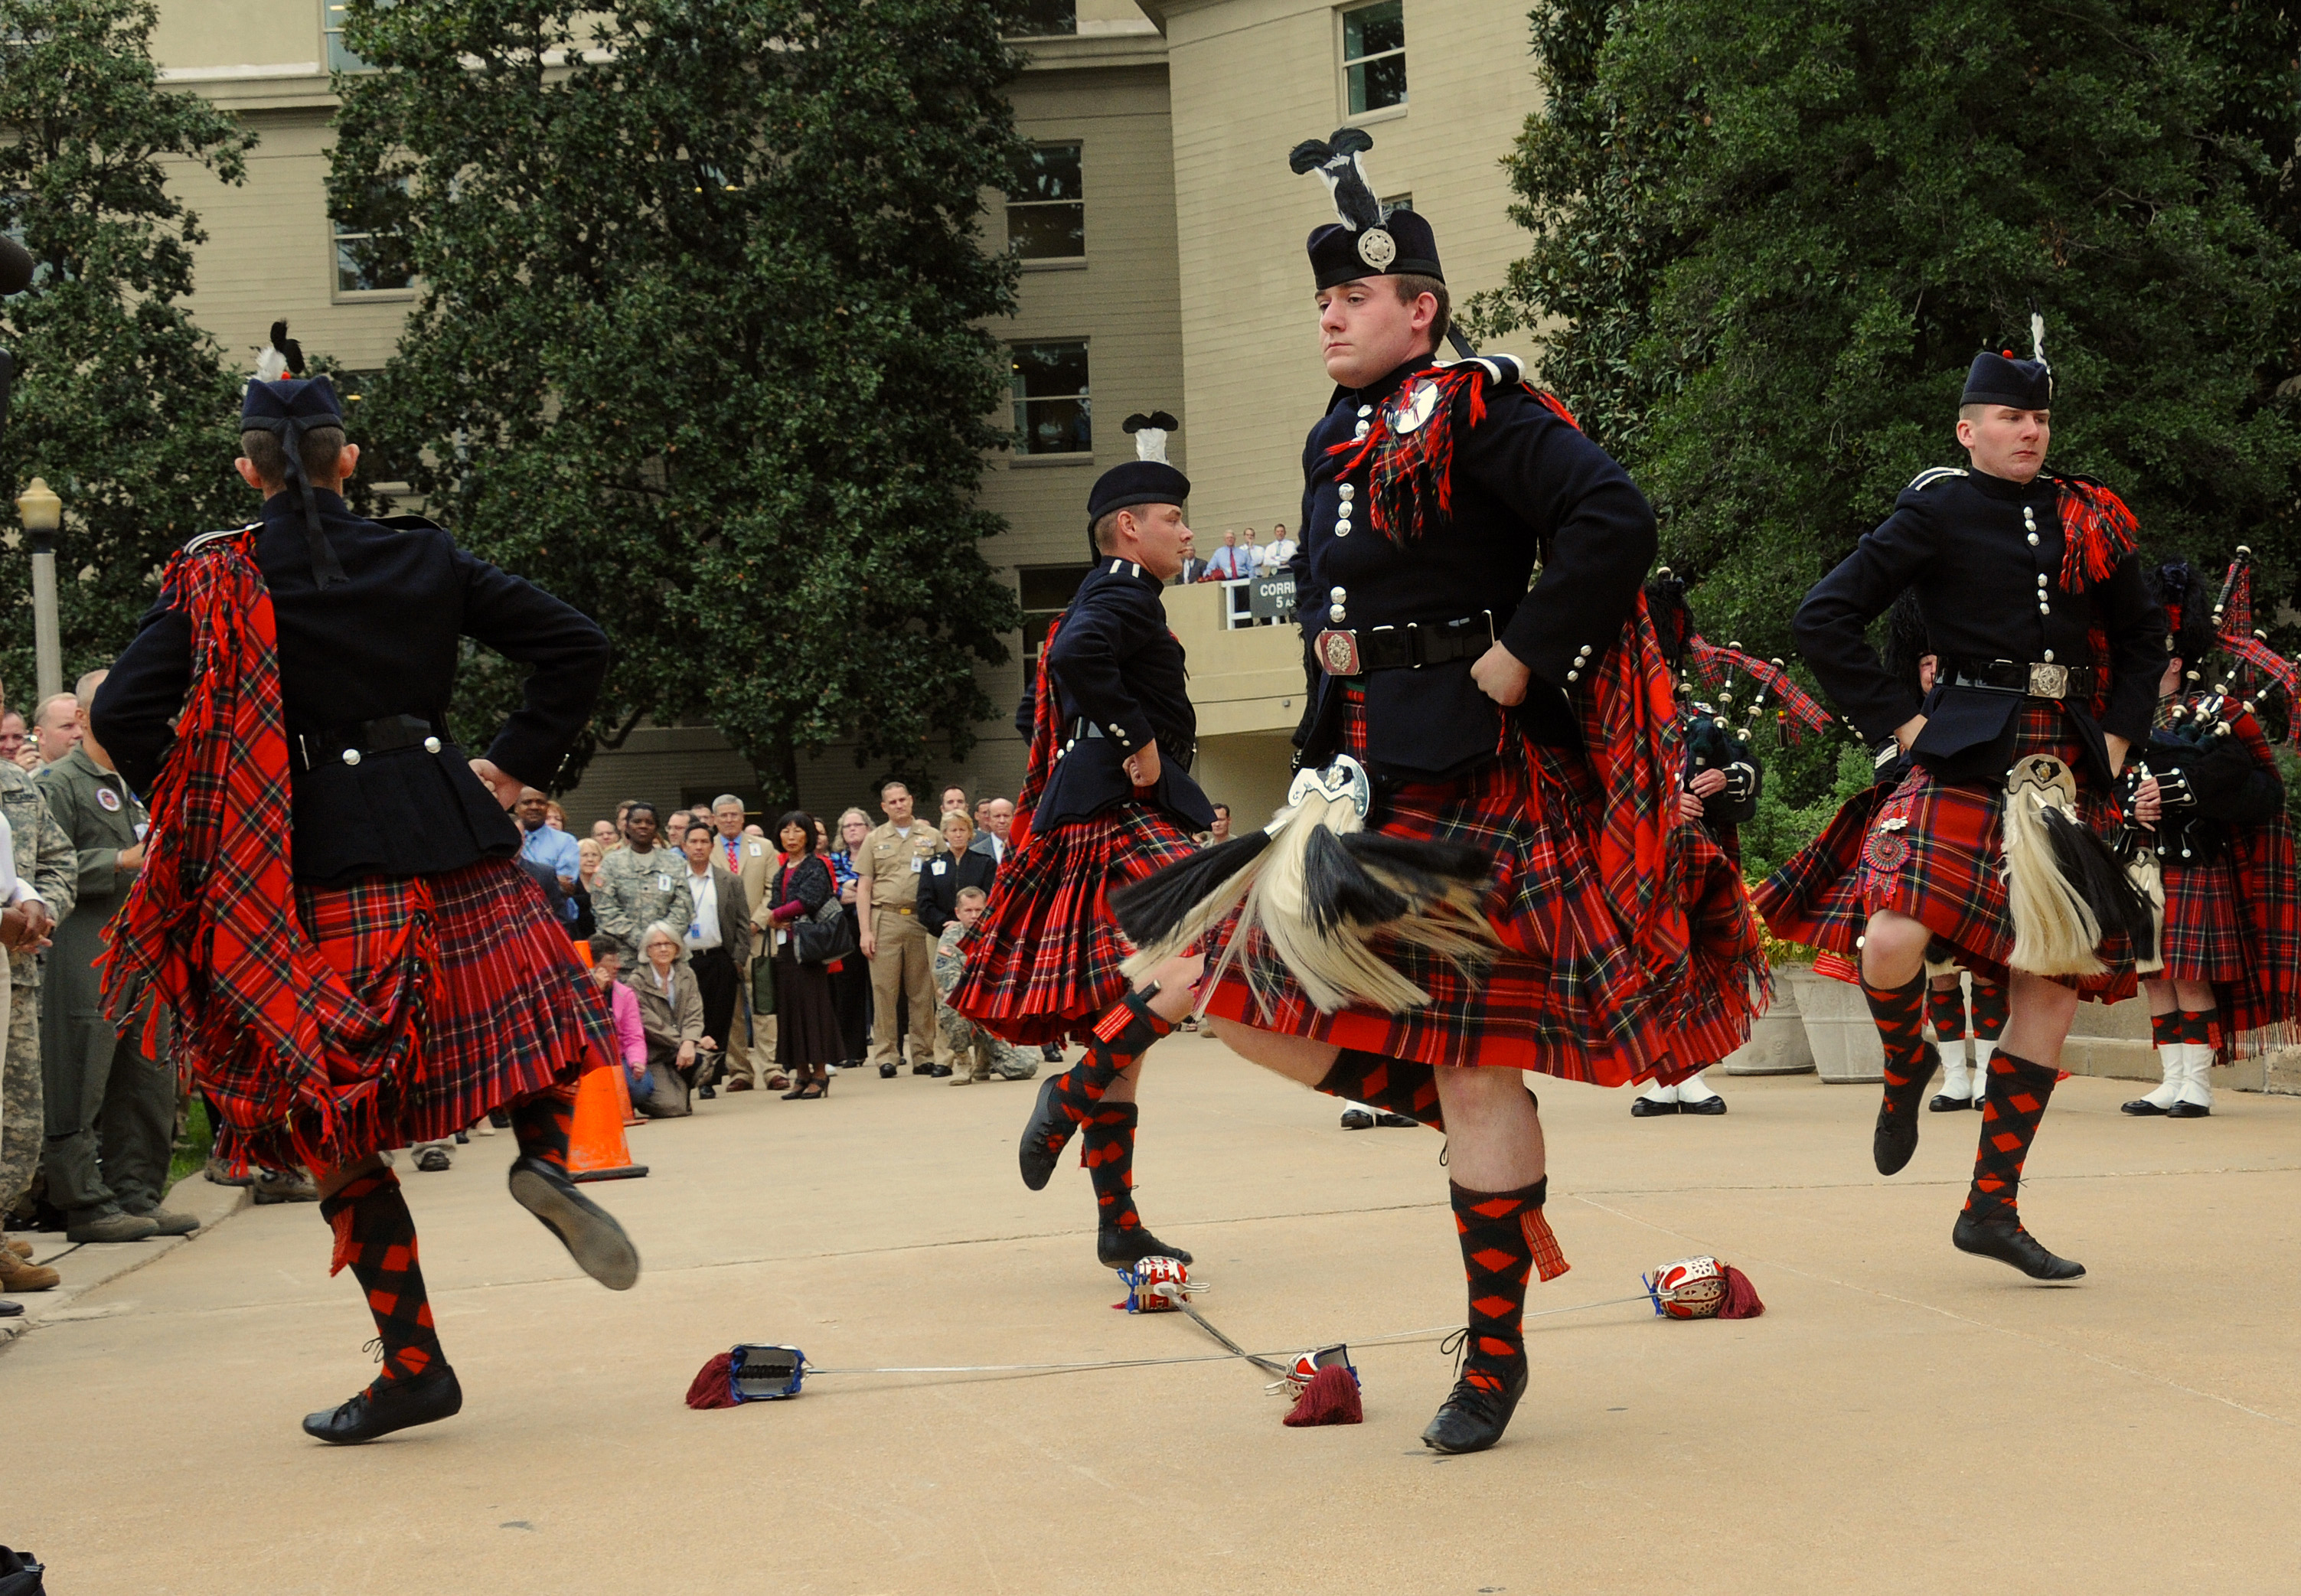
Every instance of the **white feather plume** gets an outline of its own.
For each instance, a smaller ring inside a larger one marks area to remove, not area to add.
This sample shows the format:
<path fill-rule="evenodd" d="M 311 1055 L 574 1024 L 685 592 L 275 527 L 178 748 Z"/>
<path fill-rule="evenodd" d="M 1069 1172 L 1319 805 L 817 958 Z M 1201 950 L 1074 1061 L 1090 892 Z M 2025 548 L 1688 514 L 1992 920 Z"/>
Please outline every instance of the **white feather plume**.
<path fill-rule="evenodd" d="M 2043 363 L 2046 359 L 2044 350 L 2045 322 L 2042 313 L 2033 311 L 2030 319 L 2030 328 L 2033 347 L 2032 359 Z"/>

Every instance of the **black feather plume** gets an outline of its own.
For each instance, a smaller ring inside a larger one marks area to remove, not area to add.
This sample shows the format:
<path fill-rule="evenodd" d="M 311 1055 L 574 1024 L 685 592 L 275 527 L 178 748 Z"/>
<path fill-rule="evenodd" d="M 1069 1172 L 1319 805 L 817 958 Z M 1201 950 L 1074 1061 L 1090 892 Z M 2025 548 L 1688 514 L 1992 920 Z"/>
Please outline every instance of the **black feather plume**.
<path fill-rule="evenodd" d="M 1146 947 L 1169 935 L 1198 904 L 1233 875 L 1251 864 L 1268 847 L 1271 840 L 1267 830 L 1259 827 L 1166 867 L 1112 895 L 1110 902 L 1122 931 L 1137 948 Z"/>
<path fill-rule="evenodd" d="M 1493 865 L 1489 856 L 1473 845 L 1398 837 L 1362 831 L 1342 838 L 1343 847 L 1366 866 L 1389 874 L 1400 888 L 1432 898 L 1461 886 L 1484 887 L 1492 879 Z"/>
<path fill-rule="evenodd" d="M 1370 875 L 1336 832 L 1322 825 L 1312 830 L 1306 840 L 1303 880 L 1305 907 L 1315 930 L 1326 936 L 1345 923 L 1375 927 L 1403 917 L 1412 907 L 1406 898 Z"/>
<path fill-rule="evenodd" d="M 2105 841 L 2088 828 L 2078 824 L 2058 807 L 2046 806 L 2040 817 L 2059 872 L 2090 908 L 2106 935 L 2121 932 L 2129 940 L 2132 958 L 2145 962 L 2155 957 L 2155 923 L 2151 903 L 2131 880 Z"/>

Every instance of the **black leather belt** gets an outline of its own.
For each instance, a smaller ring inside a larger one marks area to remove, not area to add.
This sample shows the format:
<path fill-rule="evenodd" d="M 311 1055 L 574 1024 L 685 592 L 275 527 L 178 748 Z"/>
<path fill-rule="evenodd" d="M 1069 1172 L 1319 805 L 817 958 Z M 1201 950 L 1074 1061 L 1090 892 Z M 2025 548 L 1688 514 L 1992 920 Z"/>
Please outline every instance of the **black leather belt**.
<path fill-rule="evenodd" d="M 2000 660 L 1988 661 L 1943 661 L 1945 680 L 1949 685 L 2017 692 L 2037 698 L 2062 699 L 2089 699 L 2095 691 L 2097 673 L 2092 667 L 2062 665 L 2055 664 Z"/>
<path fill-rule="evenodd" d="M 427 752 L 438 753 L 446 740 L 428 718 L 402 714 L 295 734 L 305 769 L 334 758 L 347 765 L 356 765 L 367 755 L 422 745 Z"/>
<path fill-rule="evenodd" d="M 1068 725 L 1067 735 L 1067 745 L 1080 739 L 1109 740 L 1100 725 L 1082 715 Z M 1194 740 L 1189 747 L 1182 763 L 1186 770 L 1194 761 L 1196 746 Z"/>
<path fill-rule="evenodd" d="M 1418 668 L 1483 656 L 1494 643 L 1492 612 L 1485 611 L 1448 622 L 1385 625 L 1354 631 L 1329 630 L 1319 633 L 1314 646 L 1321 664 L 1331 675 L 1348 676 L 1376 670 Z"/>

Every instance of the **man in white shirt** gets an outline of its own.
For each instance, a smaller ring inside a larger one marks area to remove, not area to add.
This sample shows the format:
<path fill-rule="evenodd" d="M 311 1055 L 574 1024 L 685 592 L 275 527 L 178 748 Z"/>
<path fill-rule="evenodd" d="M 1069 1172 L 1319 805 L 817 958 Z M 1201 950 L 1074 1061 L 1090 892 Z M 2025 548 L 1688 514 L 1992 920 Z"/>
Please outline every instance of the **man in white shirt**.
<path fill-rule="evenodd" d="M 1299 546 L 1287 533 L 1284 522 L 1275 524 L 1270 543 L 1261 551 L 1261 569 L 1267 573 L 1273 573 L 1286 567 L 1295 556 Z"/>
<path fill-rule="evenodd" d="M 686 882 L 694 914 L 683 944 L 704 1004 L 706 1036 L 724 1039 L 730 1036 L 738 1001 L 740 961 L 748 951 L 750 927 L 740 882 L 715 859 L 717 835 L 712 825 L 692 823 L 682 838 L 682 849 L 687 864 Z M 716 1096 L 710 1074 L 699 1077 L 699 1096 L 707 1099 Z"/>
<path fill-rule="evenodd" d="M 1251 558 L 1240 551 L 1236 531 L 1233 530 L 1225 531 L 1222 545 L 1209 558 L 1203 581 L 1227 581 L 1243 578 L 1251 572 Z"/>
<path fill-rule="evenodd" d="M 775 1015 L 756 1016 L 749 1012 L 749 961 L 757 948 L 758 934 L 753 929 L 734 950 L 737 978 L 737 1006 L 724 1054 L 730 1091 L 763 1087 L 779 1090 L 789 1082 L 773 1065 L 776 1049 Z M 725 867 L 737 880 L 746 916 L 756 912 L 767 890 L 767 882 L 780 857 L 759 833 L 746 831 L 747 811 L 741 797 L 724 793 L 713 801 L 715 862 Z"/>

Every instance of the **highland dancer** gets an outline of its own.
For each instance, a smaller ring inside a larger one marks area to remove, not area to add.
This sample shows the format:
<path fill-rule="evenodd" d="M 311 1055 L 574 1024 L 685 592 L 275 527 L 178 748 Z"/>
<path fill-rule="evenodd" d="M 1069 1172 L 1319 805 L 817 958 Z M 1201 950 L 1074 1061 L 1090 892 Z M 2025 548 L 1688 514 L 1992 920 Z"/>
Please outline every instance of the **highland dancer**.
<path fill-rule="evenodd" d="M 2046 472 L 2053 380 L 2045 361 L 1983 353 L 1970 365 L 1955 430 L 1970 465 L 1922 472 L 1900 497 L 1894 514 L 1811 592 L 1795 620 L 1798 644 L 1824 689 L 1883 753 L 1912 762 L 1867 830 L 1859 867 L 1813 900 L 1771 891 L 1774 932 L 1860 960 L 1862 983 L 1885 1045 L 1885 1090 L 1872 1141 L 1876 1168 L 1891 1175 L 1909 1164 L 1937 1052 L 1923 1038 L 1929 948 L 1995 980 L 2010 973 L 2011 1022 L 1988 1066 L 1980 1141 L 1970 1192 L 1953 1232 L 1954 1245 L 2050 1282 L 2078 1278 L 2083 1266 L 2052 1255 L 2022 1228 L 2015 1204 L 2023 1165 L 2057 1080 L 2060 1051 L 2080 994 L 2108 1002 L 2132 991 L 2133 961 L 2154 940 L 2146 907 L 2101 840 L 2114 815 L 2109 794 L 2131 743 L 2146 736 L 2163 654 L 2163 621 L 2141 577 L 2130 512 L 2097 482 Z M 1921 703 L 1870 648 L 1863 631 L 1905 589 L 1914 589 L 1940 676 Z"/>
<path fill-rule="evenodd" d="M 194 539 L 165 568 L 159 598 L 95 699 L 93 729 L 155 815 L 148 860 L 115 925 L 105 979 L 109 1013 L 122 1021 L 150 994 L 169 1009 L 197 1087 L 222 1114 L 219 1154 L 235 1166 L 311 1166 L 334 1233 L 333 1272 L 350 1266 L 377 1323 L 383 1369 L 365 1389 L 303 1426 L 329 1442 L 363 1441 L 458 1412 L 462 1391 L 436 1335 L 407 1205 L 379 1149 L 446 1138 L 498 1108 L 507 1109 L 519 1146 L 509 1188 L 595 1279 L 618 1291 L 636 1283 L 640 1261 L 620 1226 L 568 1181 L 570 1110 L 580 1070 L 615 1060 L 613 1017 L 519 860 L 520 833 L 506 813 L 522 786 L 548 783 L 589 714 L 609 656 L 606 638 L 590 620 L 534 587 L 469 556 L 428 522 L 388 527 L 350 514 L 339 493 L 358 461 L 328 378 L 249 384 L 238 470 L 265 497 L 257 522 Z M 482 758 L 465 760 L 444 720 L 465 636 L 533 668 L 516 711 Z"/>
<path fill-rule="evenodd" d="M 1723 648 L 1706 642 L 1694 625 L 1683 582 L 1666 567 L 1644 587 L 1647 606 L 1665 658 L 1679 680 L 1679 714 L 1685 746 L 1684 773 L 1678 802 L 1680 817 L 1701 826 L 1738 871 L 1741 865 L 1739 827 L 1754 817 L 1764 776 L 1753 736 L 1772 694 L 1781 739 L 1794 744 L 1807 733 L 1830 731 L 1835 723 L 1830 714 L 1787 677 L 1782 660 L 1761 661 L 1730 643 Z M 1634 1118 L 1683 1114 L 1716 1116 L 1728 1112 L 1725 1100 L 1697 1073 L 1672 1085 L 1656 1082 L 1630 1104 Z M 1737 707 L 1745 719 L 1738 726 L 1731 719 Z M 1745 703 L 1736 705 L 1737 678 Z"/>
<path fill-rule="evenodd" d="M 2169 620 L 2171 655 L 2158 689 L 2167 714 L 2129 767 L 2129 853 L 2163 882 L 2162 968 L 2143 981 L 2163 1075 L 2160 1086 L 2121 1107 L 2128 1116 L 2205 1117 L 2213 1103 L 2207 1074 L 2218 1056 L 2238 1057 L 2263 1039 L 2288 1041 L 2301 1005 L 2301 905 L 2296 905 L 2295 851 L 2278 768 L 2253 703 L 2208 677 L 2207 665 L 2218 645 L 2232 652 L 2230 674 L 2256 672 L 2285 690 L 2288 706 L 2300 702 L 2301 673 L 2251 633 L 2249 551 L 2240 550 L 2219 602 L 2209 610 L 2196 574 L 2184 560 L 2159 567 L 2153 583 Z"/>
<path fill-rule="evenodd" d="M 1132 1192 L 1142 1056 L 1191 1008 L 1197 961 L 1177 957 L 1132 988 L 1120 968 L 1128 953 L 1107 907 L 1109 892 L 1196 852 L 1192 834 L 1213 824 L 1213 809 L 1189 773 L 1197 741 L 1183 648 L 1167 628 L 1160 591 L 1183 568 L 1189 480 L 1164 459 L 1164 437 L 1175 423 L 1162 414 L 1129 419 L 1141 457 L 1104 472 L 1089 495 L 1090 539 L 1098 562 L 1052 628 L 1016 723 L 1031 742 L 1014 852 L 995 877 L 987 914 L 960 945 L 967 967 L 948 999 L 952 1010 L 1027 1049 L 1075 1037 L 1087 1048 L 1080 1063 L 1044 1081 L 1019 1149 L 1020 1173 L 1031 1190 L 1043 1190 L 1069 1140 L 1078 1135 L 1098 1206 L 1098 1259 L 1117 1269 L 1153 1255 L 1192 1259 L 1144 1228 Z"/>
<path fill-rule="evenodd" d="M 1765 974 L 1761 945 L 1738 876 L 1711 840 L 1677 816 L 1682 757 L 1669 670 L 1644 615 L 1639 587 L 1656 545 L 1653 514 L 1627 475 L 1507 358 L 1438 363 L 1449 303 L 1431 226 L 1410 211 L 1381 212 L 1357 157 L 1372 141 L 1350 128 L 1293 153 L 1296 171 L 1321 172 L 1343 218 L 1308 242 L 1326 371 L 1338 387 L 1307 442 L 1299 573 L 1309 698 L 1291 806 L 1272 823 L 1119 896 L 1117 908 L 1147 961 L 1214 933 L 1208 1027 L 1241 1056 L 1328 1094 L 1403 1113 L 1447 1133 L 1454 1224 L 1469 1285 L 1465 1365 L 1422 1439 L 1442 1452 L 1478 1451 L 1499 1441 L 1529 1380 L 1521 1323 L 1528 1276 L 1567 1267 L 1546 1222 L 1544 1129 L 1522 1071 L 1611 1084 L 1684 1078 L 1745 1040 Z"/>

